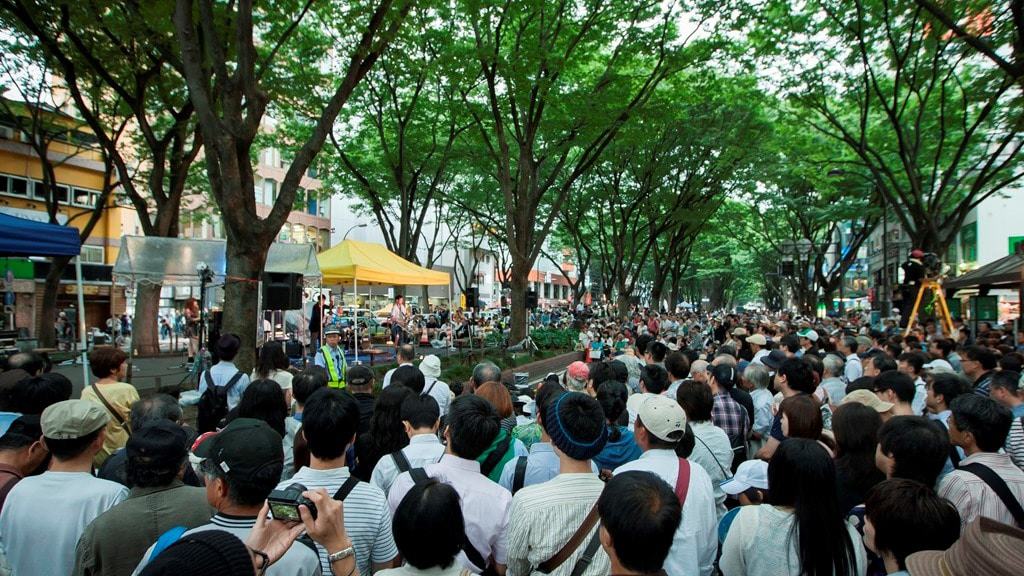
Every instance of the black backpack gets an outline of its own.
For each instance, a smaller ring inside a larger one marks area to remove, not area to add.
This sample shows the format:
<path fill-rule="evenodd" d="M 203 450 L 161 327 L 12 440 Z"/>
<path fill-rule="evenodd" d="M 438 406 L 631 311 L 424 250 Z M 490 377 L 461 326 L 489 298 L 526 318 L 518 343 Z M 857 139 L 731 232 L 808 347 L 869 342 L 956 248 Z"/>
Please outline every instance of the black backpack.
<path fill-rule="evenodd" d="M 216 386 L 208 370 L 204 374 L 207 388 L 198 401 L 197 430 L 200 434 L 211 431 L 215 431 L 228 412 L 228 405 L 227 398 L 229 392 L 233 387 L 243 376 L 242 372 L 237 372 L 224 387 Z"/>

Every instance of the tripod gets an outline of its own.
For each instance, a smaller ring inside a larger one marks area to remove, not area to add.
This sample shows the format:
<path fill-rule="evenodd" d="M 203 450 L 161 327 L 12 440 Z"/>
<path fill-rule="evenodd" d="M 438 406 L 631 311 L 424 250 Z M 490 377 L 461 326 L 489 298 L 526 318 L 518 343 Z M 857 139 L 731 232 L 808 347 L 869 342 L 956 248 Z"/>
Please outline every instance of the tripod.
<path fill-rule="evenodd" d="M 934 295 L 938 305 L 938 315 L 947 336 L 952 336 L 954 329 L 953 324 L 947 303 L 941 285 L 941 278 L 925 278 L 920 285 L 915 302 L 907 321 L 904 338 L 909 334 L 917 317 L 925 291 L 930 289 Z"/>

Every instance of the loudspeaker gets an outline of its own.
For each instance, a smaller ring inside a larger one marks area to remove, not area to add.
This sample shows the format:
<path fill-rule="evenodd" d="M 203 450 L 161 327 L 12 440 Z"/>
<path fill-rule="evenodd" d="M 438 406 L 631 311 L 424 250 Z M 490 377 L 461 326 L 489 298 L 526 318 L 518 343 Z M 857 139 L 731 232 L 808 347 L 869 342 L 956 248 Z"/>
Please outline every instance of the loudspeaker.
<path fill-rule="evenodd" d="M 536 309 L 538 306 L 538 296 L 537 291 L 533 290 L 528 290 L 525 297 L 527 309 Z"/>
<path fill-rule="evenodd" d="M 263 284 L 263 310 L 293 310 L 302 308 L 301 288 L 302 284 L 302 275 L 290 273 L 264 273 L 262 278 Z"/>
<path fill-rule="evenodd" d="M 470 287 L 465 290 L 466 303 L 467 307 L 472 308 L 478 308 L 480 299 L 479 292 L 479 288 L 475 287 Z"/>

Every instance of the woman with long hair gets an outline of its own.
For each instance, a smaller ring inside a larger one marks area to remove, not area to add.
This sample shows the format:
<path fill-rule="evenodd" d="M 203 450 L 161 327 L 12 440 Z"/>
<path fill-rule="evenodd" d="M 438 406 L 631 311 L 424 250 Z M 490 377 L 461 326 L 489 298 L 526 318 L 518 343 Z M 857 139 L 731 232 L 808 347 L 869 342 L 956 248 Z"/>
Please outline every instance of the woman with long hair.
<path fill-rule="evenodd" d="M 642 452 L 636 443 L 632 432 L 625 426 L 619 423 L 620 418 L 625 411 L 628 392 L 624 384 L 615 380 L 606 380 L 598 386 L 596 399 L 601 406 L 605 416 L 608 429 L 608 439 L 604 448 L 593 460 L 601 471 L 606 470 L 610 471 L 625 463 L 638 459 Z"/>
<path fill-rule="evenodd" d="M 290 364 L 281 342 L 267 342 L 260 349 L 257 363 L 250 377 L 251 380 L 264 379 L 269 379 L 278 383 L 284 394 L 286 407 L 290 407 L 292 400 L 292 385 L 293 375 L 289 370 Z"/>
<path fill-rule="evenodd" d="M 353 475 L 362 480 L 368 482 L 377 463 L 381 458 L 405 447 L 409 442 L 401 417 L 400 409 L 403 401 L 417 393 L 405 386 L 390 386 L 383 389 L 377 399 L 367 432 L 358 436 L 355 443 L 355 464 Z"/>
<path fill-rule="evenodd" d="M 835 492 L 835 468 L 832 458 L 817 441 L 800 438 L 790 438 L 780 444 L 769 464 L 768 475 L 769 491 L 764 504 L 744 507 L 737 515 L 723 544 L 719 568 L 725 576 L 775 576 L 779 575 L 810 576 L 848 576 L 864 574 L 866 567 L 866 553 L 855 528 L 844 520 Z"/>
<path fill-rule="evenodd" d="M 487 400 L 495 409 L 501 419 L 501 429 L 509 434 L 517 424 L 510 393 L 506 387 L 498 382 L 491 381 L 481 384 L 474 392 L 475 395 L 480 396 Z"/>
<path fill-rule="evenodd" d="M 837 407 L 832 422 L 836 445 L 835 455 L 837 495 L 841 511 L 845 514 L 859 504 L 863 503 L 872 487 L 886 479 L 885 475 L 876 467 L 875 456 L 878 439 L 878 431 L 883 423 L 877 411 L 860 403 L 852 402 Z"/>
<path fill-rule="evenodd" d="M 831 457 L 834 453 L 835 445 L 834 440 L 823 432 L 823 421 L 820 408 L 812 395 L 801 394 L 784 399 L 780 405 L 781 421 L 783 435 L 787 438 L 803 438 L 818 441 Z"/>

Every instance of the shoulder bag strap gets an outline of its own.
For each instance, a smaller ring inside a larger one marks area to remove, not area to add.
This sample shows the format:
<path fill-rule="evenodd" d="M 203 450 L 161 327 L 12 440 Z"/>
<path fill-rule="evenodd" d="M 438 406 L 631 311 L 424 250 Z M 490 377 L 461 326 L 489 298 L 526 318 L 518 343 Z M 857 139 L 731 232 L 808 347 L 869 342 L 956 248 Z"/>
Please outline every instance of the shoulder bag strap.
<path fill-rule="evenodd" d="M 514 494 L 524 487 L 525 480 L 525 476 L 527 468 L 528 459 L 524 456 L 518 457 L 514 473 L 512 487 L 512 493 Z"/>
<path fill-rule="evenodd" d="M 496 466 L 500 462 L 511 445 L 512 439 L 511 435 L 507 435 L 495 448 L 481 464 L 480 466 L 482 475 L 489 476 Z"/>
<path fill-rule="evenodd" d="M 208 388 L 215 392 L 216 385 L 209 370 L 204 371 L 204 378 L 206 381 Z"/>
<path fill-rule="evenodd" d="M 700 442 L 707 450 L 718 466 L 726 479 L 730 479 L 732 477 L 721 464 L 718 460 L 714 453 L 706 443 L 698 436 L 694 434 L 694 438 Z"/>
<path fill-rule="evenodd" d="M 575 551 L 598 522 L 599 520 L 597 505 L 595 501 L 595 503 L 579 527 L 566 543 L 556 554 L 546 561 L 540 564 L 537 569 L 541 572 L 547 574 L 552 572 L 564 563 Z"/>
<path fill-rule="evenodd" d="M 998 476 L 992 469 L 982 464 L 976 462 L 963 465 L 958 469 L 974 474 L 981 479 L 993 490 L 1010 512 L 1018 526 L 1024 526 L 1024 508 L 1018 500 L 1016 499 L 1003 479 Z"/>
<path fill-rule="evenodd" d="M 467 558 L 474 566 L 478 567 L 481 571 L 485 571 L 488 565 L 487 561 L 479 551 L 475 547 L 466 535 L 463 533 L 463 541 L 462 550 L 465 554 Z"/>
<path fill-rule="evenodd" d="M 131 432 L 129 426 L 119 411 L 115 410 L 100 391 L 97 383 L 92 386 L 93 391 L 96 396 L 124 430 L 131 436 Z"/>
<path fill-rule="evenodd" d="M 339 487 L 338 491 L 334 494 L 333 499 L 342 501 L 349 495 L 356 485 L 360 482 L 359 479 L 353 476 L 349 476 L 343 484 Z"/>
<path fill-rule="evenodd" d="M 241 379 L 244 374 L 239 370 L 227 383 L 224 388 L 225 393 L 229 392 L 237 382 Z"/>
<path fill-rule="evenodd" d="M 677 477 L 675 492 L 682 506 L 685 503 L 688 492 L 691 468 L 690 470 L 690 464 L 687 459 L 681 458 L 679 460 L 679 469 Z"/>
<path fill-rule="evenodd" d="M 420 395 L 425 396 L 429 395 L 432 390 L 435 386 L 437 382 L 436 378 L 431 384 L 431 385 Z"/>
<path fill-rule="evenodd" d="M 410 471 L 411 465 L 407 458 L 401 449 L 391 454 L 392 459 L 399 473 L 406 472 Z"/>
<path fill-rule="evenodd" d="M 410 478 L 417 484 L 426 480 L 429 478 L 424 468 L 414 468 L 409 470 Z"/>
<path fill-rule="evenodd" d="M 588 542 L 583 554 L 577 561 L 570 576 L 582 576 L 593 561 L 598 549 L 600 549 L 600 529 L 598 528 Z"/>

